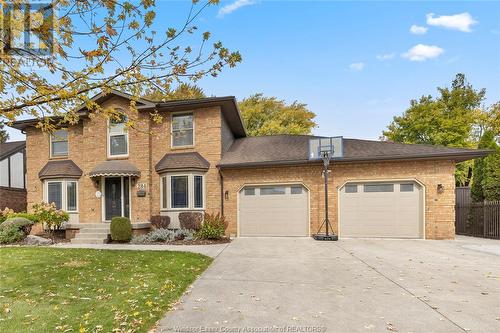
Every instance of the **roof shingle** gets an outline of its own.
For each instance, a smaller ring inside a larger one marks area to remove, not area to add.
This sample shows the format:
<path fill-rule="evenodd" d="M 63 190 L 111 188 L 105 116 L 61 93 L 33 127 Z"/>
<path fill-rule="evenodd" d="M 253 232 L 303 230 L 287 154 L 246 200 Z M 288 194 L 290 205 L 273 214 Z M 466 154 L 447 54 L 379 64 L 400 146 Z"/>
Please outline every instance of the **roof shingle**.
<path fill-rule="evenodd" d="M 26 142 L 24 141 L 12 141 L 14 142 L 10 142 L 0 143 L 0 160 L 1 160 L 15 152 L 19 151 L 26 147 Z"/>
<path fill-rule="evenodd" d="M 319 162 L 309 160 L 309 140 L 316 136 L 300 135 L 276 135 L 272 136 L 250 137 L 237 139 L 225 154 L 218 165 L 222 167 L 239 167 L 263 165 L 314 163 Z M 433 159 L 450 158 L 456 162 L 478 157 L 486 156 L 491 151 L 415 144 L 405 144 L 392 142 L 349 139 L 343 138 L 343 157 L 333 159 L 337 163 L 363 161 L 388 160 Z"/>
<path fill-rule="evenodd" d="M 52 178 L 65 177 L 77 178 L 81 177 L 83 173 L 81 169 L 71 160 L 61 160 L 59 161 L 50 161 L 42 168 L 38 174 L 39 178 L 42 179 Z"/>
<path fill-rule="evenodd" d="M 197 152 L 190 152 L 188 153 L 170 153 L 165 154 L 163 158 L 156 164 L 155 169 L 158 173 L 168 171 L 180 169 L 184 169 L 198 170 L 205 171 L 209 169 L 210 163 Z"/>

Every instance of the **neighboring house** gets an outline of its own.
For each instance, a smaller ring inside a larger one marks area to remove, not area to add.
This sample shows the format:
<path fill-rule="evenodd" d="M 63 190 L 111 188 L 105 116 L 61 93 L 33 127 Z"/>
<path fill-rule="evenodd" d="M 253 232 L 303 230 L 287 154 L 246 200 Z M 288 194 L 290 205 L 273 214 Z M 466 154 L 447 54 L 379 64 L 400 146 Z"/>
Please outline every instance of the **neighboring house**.
<path fill-rule="evenodd" d="M 17 141 L 13 142 L 0 143 L 0 211 L 7 207 L 12 209 L 17 212 L 26 210 L 26 200 L 25 177 L 26 172 L 25 165 L 25 149 L 26 145 L 25 141 Z"/>
<path fill-rule="evenodd" d="M 136 120 L 136 129 L 127 130 L 123 122 L 109 122 L 102 114 L 90 117 L 84 108 L 79 110 L 81 117 L 79 123 L 57 131 L 50 135 L 36 128 L 34 120 L 17 121 L 12 126 L 26 133 L 28 205 L 45 199 L 70 213 L 72 224 L 109 222 L 113 216 L 127 216 L 138 225 L 159 214 L 171 216 L 171 227 L 179 227 L 178 214 L 185 211 L 223 212 L 229 222 L 228 234 L 240 236 L 309 236 L 316 232 L 324 217 L 324 191 L 321 161 L 309 159 L 310 136 L 280 135 L 248 138 L 234 97 L 218 97 L 155 103 L 144 100 L 137 101 L 138 113 L 128 114 L 129 96 L 118 92 L 96 96 L 93 100 L 103 106 L 120 109 Z M 486 155 L 485 151 L 349 139 L 342 139 L 343 157 L 332 160 L 330 179 L 329 212 L 334 230 L 342 237 L 391 237 L 445 239 L 454 237 L 455 163 Z M 165 118 L 161 124 L 154 123 L 149 116 L 152 111 L 158 111 Z"/>

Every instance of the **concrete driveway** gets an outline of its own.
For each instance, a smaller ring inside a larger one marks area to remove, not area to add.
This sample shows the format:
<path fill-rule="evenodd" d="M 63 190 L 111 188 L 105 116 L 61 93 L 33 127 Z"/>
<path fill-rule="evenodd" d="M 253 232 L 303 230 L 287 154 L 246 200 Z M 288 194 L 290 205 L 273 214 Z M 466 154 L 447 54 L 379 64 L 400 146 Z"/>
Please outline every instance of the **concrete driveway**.
<path fill-rule="evenodd" d="M 191 289 L 160 323 L 157 332 L 388 332 L 500 332 L 500 241 L 462 237 L 454 241 L 387 240 L 342 240 L 338 242 L 318 242 L 311 239 L 271 238 L 238 238 L 217 257 L 212 265 L 194 284 Z"/>

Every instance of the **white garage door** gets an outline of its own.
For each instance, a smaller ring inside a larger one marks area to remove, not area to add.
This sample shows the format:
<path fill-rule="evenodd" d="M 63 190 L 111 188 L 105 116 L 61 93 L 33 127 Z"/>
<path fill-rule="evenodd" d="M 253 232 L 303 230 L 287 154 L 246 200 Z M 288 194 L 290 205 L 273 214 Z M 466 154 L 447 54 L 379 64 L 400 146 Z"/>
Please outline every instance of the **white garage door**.
<path fill-rule="evenodd" d="M 242 189 L 239 194 L 239 236 L 308 236 L 308 191 L 303 185 L 277 185 L 275 186 L 249 186 Z"/>
<path fill-rule="evenodd" d="M 422 209 L 423 191 L 420 185 L 415 182 L 386 182 L 382 183 L 348 183 L 340 189 L 340 237 L 381 237 L 404 238 L 423 238 L 423 222 Z"/>

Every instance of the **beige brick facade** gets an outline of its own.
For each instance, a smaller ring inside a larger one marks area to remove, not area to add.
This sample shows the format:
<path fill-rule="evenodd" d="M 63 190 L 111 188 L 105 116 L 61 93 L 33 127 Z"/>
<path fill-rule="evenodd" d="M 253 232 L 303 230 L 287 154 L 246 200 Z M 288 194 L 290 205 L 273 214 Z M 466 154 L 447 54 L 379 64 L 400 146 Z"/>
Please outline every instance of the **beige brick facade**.
<path fill-rule="evenodd" d="M 455 163 L 451 161 L 420 161 L 406 162 L 389 162 L 346 164 L 333 165 L 330 177 L 333 177 L 329 191 L 329 214 L 334 230 L 338 232 L 338 188 L 348 181 L 387 180 L 416 180 L 425 186 L 425 234 L 427 239 L 450 239 L 454 237 L 454 211 L 455 197 L 454 190 L 455 184 L 454 175 Z M 245 185 L 291 183 L 301 183 L 309 189 L 310 215 L 310 234 L 316 233 L 324 217 L 324 185 L 322 175 L 322 166 L 298 166 L 224 170 L 224 190 L 229 192 L 229 197 L 224 203 L 224 213 L 229 221 L 228 233 L 237 235 L 237 201 L 238 191 Z M 437 191 L 437 184 L 442 184 L 445 190 L 440 195 Z"/>
<path fill-rule="evenodd" d="M 218 211 L 220 206 L 220 183 L 218 170 L 215 166 L 221 157 L 221 127 L 225 126 L 219 106 L 210 108 L 193 110 L 195 127 L 195 142 L 193 148 L 183 149 L 171 148 L 170 135 L 171 113 L 164 113 L 164 121 L 160 124 L 156 124 L 151 121 L 147 112 L 140 112 L 129 116 L 136 121 L 135 128 L 129 130 L 129 155 L 126 159 L 140 170 L 141 176 L 131 183 L 131 222 L 147 222 L 151 215 L 160 215 L 160 177 L 153 168 L 166 153 L 188 152 L 195 151 L 199 153 L 210 162 L 210 167 L 205 175 L 206 193 L 206 209 Z M 102 181 L 97 182 L 88 176 L 89 172 L 98 164 L 104 161 L 117 158 L 108 157 L 107 150 L 107 120 L 102 116 L 97 116 L 90 119 L 83 119 L 79 124 L 72 126 L 68 129 L 69 153 L 64 159 L 69 159 L 76 163 L 83 171 L 83 175 L 78 181 L 78 219 L 80 223 L 93 223 L 102 221 L 102 199 L 96 197 L 96 191 L 102 191 Z M 28 208 L 36 203 L 44 200 L 43 183 L 38 177 L 38 173 L 48 161 L 61 159 L 62 158 L 50 158 L 50 144 L 49 135 L 35 128 L 28 128 L 26 132 L 27 150 L 27 196 Z M 103 107 L 113 107 L 128 111 L 128 100 L 119 97 L 115 97 L 103 103 Z M 144 198 L 136 196 L 136 187 L 140 184 L 145 184 L 147 194 Z"/>
<path fill-rule="evenodd" d="M 233 138 L 219 106 L 192 110 L 194 117 L 194 147 L 187 149 L 171 148 L 171 112 L 163 112 L 164 120 L 160 125 L 151 122 L 148 111 L 129 115 L 131 119 L 137 119 L 135 128 L 129 130 L 129 155 L 126 159 L 140 170 L 141 176 L 131 183 L 131 222 L 147 222 L 151 216 L 160 214 L 160 176 L 153 168 L 166 153 L 199 152 L 211 165 L 205 176 L 205 210 L 217 212 L 222 210 L 221 194 L 221 180 L 217 164 L 234 139 Z M 415 179 L 425 186 L 425 234 L 427 239 L 448 239 L 454 237 L 454 171 L 455 165 L 454 161 L 437 160 L 433 161 L 412 161 L 340 164 L 333 165 L 329 198 L 331 219 L 334 229 L 338 231 L 338 188 L 348 181 L 385 180 L 406 180 Z M 233 169 L 223 169 L 224 190 L 229 196 L 223 200 L 224 213 L 229 221 L 228 234 L 237 234 L 237 200 L 239 190 L 246 185 L 254 184 L 303 183 L 309 190 L 310 214 L 310 234 L 316 233 L 324 215 L 324 192 L 321 165 L 300 165 L 292 166 Z M 101 116 L 83 119 L 80 123 L 69 128 L 69 158 L 84 171 L 78 182 L 78 219 L 80 223 L 93 223 L 103 221 L 102 199 L 96 197 L 96 191 L 102 191 L 102 181 L 91 180 L 88 173 L 98 164 L 110 159 L 107 153 L 107 120 Z M 50 159 L 49 135 L 31 127 L 26 129 L 27 135 L 26 155 L 27 159 L 27 197 L 28 207 L 37 202 L 44 200 L 42 181 L 38 177 L 38 173 Z M 113 97 L 104 103 L 103 107 L 113 107 L 128 110 L 128 100 L 120 97 Z M 141 198 L 136 194 L 138 185 L 145 185 L 147 195 Z M 444 193 L 437 193 L 437 184 L 444 184 Z"/>

